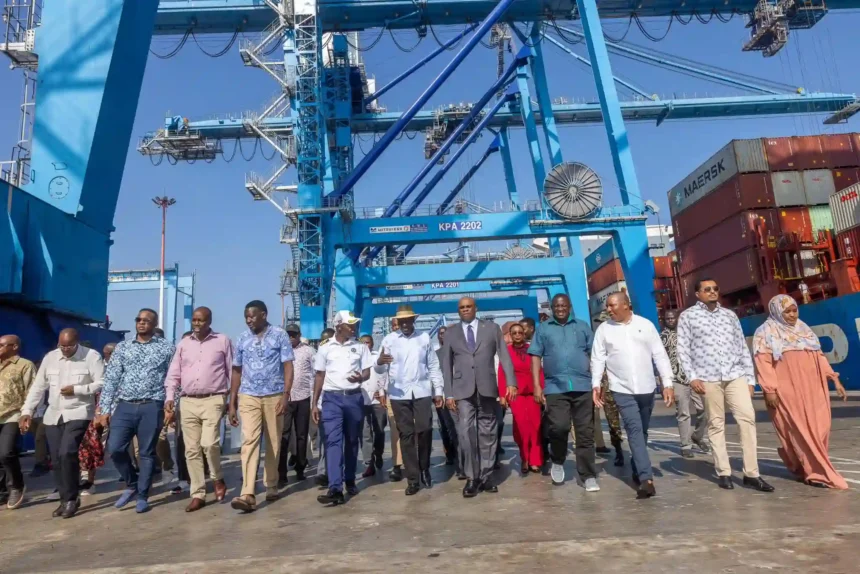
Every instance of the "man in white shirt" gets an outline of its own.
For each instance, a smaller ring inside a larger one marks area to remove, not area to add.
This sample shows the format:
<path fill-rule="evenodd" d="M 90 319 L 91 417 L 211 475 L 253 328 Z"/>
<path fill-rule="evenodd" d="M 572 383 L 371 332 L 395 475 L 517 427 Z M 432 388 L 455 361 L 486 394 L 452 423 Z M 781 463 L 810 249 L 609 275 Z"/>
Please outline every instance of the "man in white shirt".
<path fill-rule="evenodd" d="M 372 368 L 370 378 L 361 385 L 364 402 L 364 420 L 363 439 L 363 458 L 367 467 L 361 477 L 368 478 L 374 476 L 377 470 L 383 466 L 383 456 L 385 444 L 385 430 L 389 418 L 385 404 L 385 390 L 388 380 L 386 371 L 380 372 Z M 374 344 L 372 335 L 363 335 L 359 340 L 367 346 L 375 365 L 381 353 L 373 350 Z"/>
<path fill-rule="evenodd" d="M 54 468 L 54 474 L 60 496 L 60 505 L 53 513 L 53 517 L 72 518 L 80 507 L 79 490 L 80 469 L 78 453 L 84 435 L 95 414 L 95 395 L 104 385 L 104 364 L 99 354 L 95 351 L 79 345 L 79 338 L 76 329 L 64 329 L 59 336 L 58 348 L 48 353 L 43 360 L 27 396 L 19 423 L 22 432 L 28 432 L 33 414 L 48 390 L 48 406 L 43 418 Z"/>
<path fill-rule="evenodd" d="M 644 499 L 656 495 L 650 461 L 647 449 L 647 436 L 653 406 L 656 383 L 653 366 L 656 365 L 663 384 L 663 397 L 667 407 L 674 403 L 673 376 L 670 361 L 655 326 L 649 321 L 632 313 L 627 293 L 617 292 L 609 295 L 605 304 L 611 320 L 600 325 L 595 333 L 591 356 L 592 388 L 594 403 L 602 408 L 604 401 L 604 394 L 601 388 L 601 381 L 605 370 L 609 381 L 609 387 L 625 426 L 632 455 L 633 480 L 638 486 L 637 498 Z"/>
<path fill-rule="evenodd" d="M 389 369 L 387 394 L 398 422 L 402 453 L 408 482 L 405 494 L 410 497 L 420 490 L 419 479 L 427 489 L 433 486 L 429 469 L 433 427 L 432 420 L 433 406 L 441 407 L 443 403 L 443 380 L 438 358 L 428 333 L 415 330 L 415 321 L 418 316 L 409 305 L 399 305 L 396 316 L 400 329 L 385 337 L 382 342 L 382 351 L 374 368 L 379 374 Z"/>
<path fill-rule="evenodd" d="M 328 481 L 328 492 L 317 497 L 320 503 L 334 506 L 345 502 L 342 486 L 345 481 L 347 493 L 352 497 L 358 493 L 355 481 L 359 440 L 364 404 L 361 383 L 368 380 L 373 363 L 367 346 L 355 339 L 355 331 L 360 320 L 348 311 L 339 311 L 334 318 L 335 335 L 316 353 L 314 368 L 316 372 L 314 390 L 312 419 L 318 424 L 322 419 L 325 436 L 325 452 Z M 324 393 L 321 410 L 318 405 L 320 393 Z"/>

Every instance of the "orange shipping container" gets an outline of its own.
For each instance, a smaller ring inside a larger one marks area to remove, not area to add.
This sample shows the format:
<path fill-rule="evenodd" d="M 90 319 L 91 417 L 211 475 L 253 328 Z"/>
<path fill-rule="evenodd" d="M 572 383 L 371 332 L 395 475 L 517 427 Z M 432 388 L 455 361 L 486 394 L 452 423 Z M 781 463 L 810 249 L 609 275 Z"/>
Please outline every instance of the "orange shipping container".
<path fill-rule="evenodd" d="M 808 207 L 786 207 L 779 209 L 779 215 L 782 234 L 787 236 L 792 234 L 796 234 L 802 243 L 810 243 L 814 241 L 813 233 L 813 229 Z"/>
<path fill-rule="evenodd" d="M 604 289 L 612 284 L 623 280 L 624 276 L 619 259 L 614 259 L 588 276 L 588 281 L 589 295 L 593 295 Z"/>
<path fill-rule="evenodd" d="M 695 293 L 695 282 L 701 278 L 709 278 L 714 280 L 719 284 L 721 296 L 725 296 L 761 284 L 761 272 L 760 253 L 758 248 L 751 248 L 734 254 L 715 262 L 692 273 L 681 277 L 681 288 L 684 306 L 690 306 L 696 302 Z"/>
<path fill-rule="evenodd" d="M 660 256 L 652 258 L 655 271 L 654 278 L 669 278 L 673 277 L 672 261 L 669 256 Z"/>
<path fill-rule="evenodd" d="M 858 151 L 855 147 L 850 134 L 819 135 L 819 137 L 826 167 L 831 168 L 851 167 L 859 165 L 858 160 Z"/>

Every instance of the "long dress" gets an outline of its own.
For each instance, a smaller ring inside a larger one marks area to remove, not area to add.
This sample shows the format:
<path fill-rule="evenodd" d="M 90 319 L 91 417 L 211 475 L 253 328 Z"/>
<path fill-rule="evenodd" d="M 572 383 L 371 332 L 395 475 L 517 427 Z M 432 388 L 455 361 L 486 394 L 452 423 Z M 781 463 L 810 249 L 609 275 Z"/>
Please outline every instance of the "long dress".
<path fill-rule="evenodd" d="M 518 389 L 518 396 L 510 405 L 513 417 L 513 437 L 519 448 L 521 460 L 523 465 L 539 467 L 543 465 L 543 455 L 540 437 L 541 419 L 541 408 L 533 399 L 534 388 L 531 373 L 531 357 L 527 354 L 528 344 L 518 349 L 509 344 L 508 349 L 513 365 Z M 504 396 L 506 392 L 507 382 L 501 366 L 498 370 L 498 380 L 500 396 Z M 541 389 L 545 386 L 544 376 L 541 370 L 540 379 Z"/>
<path fill-rule="evenodd" d="M 772 353 L 756 353 L 755 360 L 759 384 L 766 393 L 776 392 L 779 398 L 779 407 L 767 408 L 782 446 L 778 451 L 786 467 L 800 479 L 806 482 L 822 483 L 832 488 L 848 489 L 847 483 L 830 462 L 828 452 L 831 423 L 830 398 L 827 375 L 834 372 L 825 357 L 819 350 L 786 350 L 779 361 L 774 362 Z"/>

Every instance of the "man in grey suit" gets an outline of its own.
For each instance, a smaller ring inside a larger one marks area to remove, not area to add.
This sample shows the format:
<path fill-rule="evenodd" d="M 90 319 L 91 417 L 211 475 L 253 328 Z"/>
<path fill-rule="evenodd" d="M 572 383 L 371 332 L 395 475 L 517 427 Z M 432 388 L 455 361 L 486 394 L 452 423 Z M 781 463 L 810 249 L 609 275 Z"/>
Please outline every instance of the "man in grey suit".
<path fill-rule="evenodd" d="M 474 299 L 465 296 L 458 303 L 458 312 L 462 323 L 448 328 L 441 353 L 445 395 L 448 408 L 459 414 L 458 429 L 459 445 L 464 457 L 465 473 L 468 478 L 462 494 L 467 498 L 476 496 L 479 491 L 497 493 L 499 488 L 489 480 L 494 466 L 498 439 L 497 430 L 496 405 L 499 393 L 494 359 L 498 355 L 499 361 L 508 382 L 506 397 L 509 402 L 516 398 L 517 390 L 513 366 L 499 326 L 490 321 L 476 319 L 477 306 Z"/>

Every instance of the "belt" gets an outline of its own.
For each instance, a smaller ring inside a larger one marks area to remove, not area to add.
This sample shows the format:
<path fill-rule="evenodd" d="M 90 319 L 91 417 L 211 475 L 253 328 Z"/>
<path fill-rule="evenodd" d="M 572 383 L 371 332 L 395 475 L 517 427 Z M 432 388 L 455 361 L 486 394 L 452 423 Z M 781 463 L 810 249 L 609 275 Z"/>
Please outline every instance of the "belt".
<path fill-rule="evenodd" d="M 355 388 L 357 389 L 343 390 L 323 390 L 324 395 L 329 393 L 333 394 L 344 395 L 344 396 L 348 395 L 352 395 L 356 394 L 361 393 L 361 388 Z"/>
<path fill-rule="evenodd" d="M 217 396 L 222 396 L 226 395 L 226 392 L 217 392 L 215 393 L 211 393 L 199 394 L 193 395 L 185 394 L 180 398 L 188 398 L 203 399 L 212 397 Z"/>
<path fill-rule="evenodd" d="M 143 404 L 153 402 L 157 402 L 153 399 L 120 399 L 120 402 L 123 402 L 133 404 Z"/>

